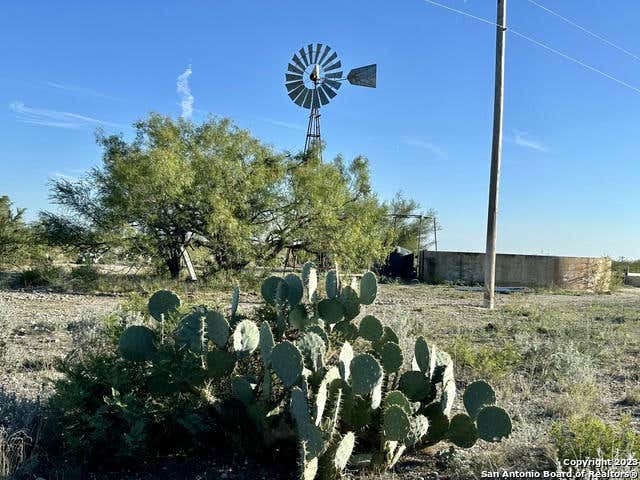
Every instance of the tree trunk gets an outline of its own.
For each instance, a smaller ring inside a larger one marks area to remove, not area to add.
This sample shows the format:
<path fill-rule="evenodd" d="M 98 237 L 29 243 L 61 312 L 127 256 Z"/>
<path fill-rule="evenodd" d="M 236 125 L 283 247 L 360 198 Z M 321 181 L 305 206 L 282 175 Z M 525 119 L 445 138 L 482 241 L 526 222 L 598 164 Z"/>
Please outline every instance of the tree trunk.
<path fill-rule="evenodd" d="M 170 254 L 166 260 L 166 264 L 169 270 L 172 279 L 176 279 L 179 277 L 181 269 L 181 256 L 179 252 L 175 252 Z"/>

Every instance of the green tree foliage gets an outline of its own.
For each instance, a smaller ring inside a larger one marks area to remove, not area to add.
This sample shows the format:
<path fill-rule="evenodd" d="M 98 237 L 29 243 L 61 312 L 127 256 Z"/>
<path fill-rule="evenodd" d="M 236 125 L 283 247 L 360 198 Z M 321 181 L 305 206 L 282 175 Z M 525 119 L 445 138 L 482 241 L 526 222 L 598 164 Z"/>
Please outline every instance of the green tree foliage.
<path fill-rule="evenodd" d="M 136 124 L 137 135 L 133 141 L 127 142 L 123 137 L 98 135 L 97 141 L 103 149 L 103 164 L 78 181 L 59 179 L 53 181 L 51 199 L 63 208 L 64 214 L 45 212 L 41 213 L 41 223 L 51 244 L 73 247 L 82 252 L 101 253 L 116 248 L 119 254 L 160 258 L 173 277 L 179 276 L 182 249 L 193 234 L 210 258 L 214 270 L 237 270 L 251 262 L 272 262 L 287 247 L 294 245 L 308 256 L 324 254 L 346 266 L 363 267 L 386 255 L 391 240 L 386 206 L 380 203 L 371 189 L 367 161 L 360 156 L 347 165 L 340 157 L 331 163 L 322 163 L 313 152 L 306 157 L 279 154 L 228 120 L 211 118 L 199 125 L 182 119 L 176 120 L 152 113 L 147 119 Z"/>
<path fill-rule="evenodd" d="M 387 220 L 387 208 L 381 204 L 371 189 L 368 162 L 365 157 L 357 157 L 347 165 L 340 156 L 330 163 L 323 163 L 314 151 L 305 156 L 298 156 L 290 160 L 278 203 L 279 212 L 270 227 L 265 244 L 269 256 L 274 257 L 285 247 L 291 245 L 304 252 L 306 258 L 311 259 L 324 254 L 348 268 L 361 268 L 369 266 L 372 261 L 384 258 L 391 244 L 390 232 Z"/>
<path fill-rule="evenodd" d="M 428 210 L 425 214 L 421 209 L 420 203 L 413 199 L 407 198 L 400 191 L 388 204 L 390 228 L 392 229 L 395 246 L 398 245 L 414 252 L 418 250 L 418 240 L 420 237 L 420 244 L 421 248 L 425 248 L 431 245 L 433 241 L 435 210 Z M 422 221 L 414 216 L 423 215 Z"/>
<path fill-rule="evenodd" d="M 25 209 L 18 209 L 12 210 L 12 203 L 8 196 L 0 196 L 0 268 L 16 265 L 20 263 L 31 242 L 31 233 L 29 228 L 25 223 L 23 217 Z"/>

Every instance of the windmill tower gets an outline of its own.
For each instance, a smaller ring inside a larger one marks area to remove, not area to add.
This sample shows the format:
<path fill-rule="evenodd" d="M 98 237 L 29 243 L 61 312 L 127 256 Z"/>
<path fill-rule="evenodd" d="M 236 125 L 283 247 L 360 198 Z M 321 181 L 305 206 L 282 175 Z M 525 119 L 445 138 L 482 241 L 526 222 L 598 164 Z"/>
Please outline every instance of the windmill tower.
<path fill-rule="evenodd" d="M 318 43 L 307 45 L 294 54 L 285 73 L 285 86 L 291 100 L 299 106 L 310 111 L 304 151 L 306 153 L 316 145 L 321 145 L 320 114 L 320 107 L 329 103 L 336 95 L 344 79 L 355 85 L 376 88 L 376 81 L 377 65 L 374 64 L 352 69 L 345 79 L 343 76 L 342 65 L 336 52 L 327 45 Z"/>

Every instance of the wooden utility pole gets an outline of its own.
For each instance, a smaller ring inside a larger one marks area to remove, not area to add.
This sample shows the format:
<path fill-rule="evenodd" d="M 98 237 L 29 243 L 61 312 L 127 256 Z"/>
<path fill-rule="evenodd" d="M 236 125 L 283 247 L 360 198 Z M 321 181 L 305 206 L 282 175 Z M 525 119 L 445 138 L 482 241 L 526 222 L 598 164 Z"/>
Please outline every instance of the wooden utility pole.
<path fill-rule="evenodd" d="M 497 222 L 499 185 L 502 139 L 504 92 L 505 35 L 506 31 L 506 0 L 497 0 L 497 17 L 495 75 L 494 111 L 493 124 L 493 133 L 488 210 L 486 245 L 484 278 L 485 282 L 484 304 L 486 308 L 493 309 L 495 305 L 495 285 Z"/>

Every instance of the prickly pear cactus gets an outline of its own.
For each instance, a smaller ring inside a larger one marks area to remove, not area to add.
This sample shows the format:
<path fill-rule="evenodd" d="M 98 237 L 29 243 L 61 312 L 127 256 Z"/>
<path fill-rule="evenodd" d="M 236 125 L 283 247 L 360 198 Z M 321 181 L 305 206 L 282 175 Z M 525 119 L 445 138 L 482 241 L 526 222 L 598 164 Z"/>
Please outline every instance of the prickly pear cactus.
<path fill-rule="evenodd" d="M 452 414 L 457 392 L 453 361 L 448 354 L 418 336 L 411 352 L 403 352 L 397 334 L 366 309 L 375 302 L 378 289 L 375 275 L 368 271 L 357 281 L 354 275 L 350 286 L 342 286 L 337 267 L 325 276 L 325 299 L 319 293 L 316 266 L 309 262 L 303 266 L 301 275 L 270 276 L 261 284 L 261 294 L 273 315 L 260 323 L 238 317 L 239 288 L 234 289 L 227 317 L 219 311 L 202 306 L 195 307 L 180 318 L 175 331 L 165 337 L 174 344 L 155 342 L 165 336 L 145 326 L 131 326 L 124 331 L 119 342 L 120 353 L 126 360 L 152 366 L 163 349 L 194 358 L 203 365 L 200 383 L 191 385 L 192 390 L 213 385 L 217 397 L 214 410 L 221 421 L 242 407 L 252 428 L 246 433 L 251 442 L 270 448 L 285 439 L 297 445 L 299 478 L 305 480 L 332 480 L 341 476 L 346 467 L 379 469 L 392 468 L 406 451 L 445 442 L 467 449 L 479 441 L 496 442 L 509 436 L 512 429 L 511 419 L 505 410 L 495 405 L 497 396 L 489 384 L 481 380 L 469 384 L 461 397 L 466 413 Z M 161 321 L 168 315 L 176 315 L 181 302 L 173 292 L 159 291 L 150 298 L 149 310 L 153 318 Z M 411 369 L 406 369 L 405 354 L 411 361 Z"/>
<path fill-rule="evenodd" d="M 167 316 L 177 311 L 181 304 L 180 298 L 173 292 L 166 290 L 161 290 L 154 293 L 150 298 L 148 302 L 148 309 L 151 316 L 158 321 L 164 321 Z"/>

